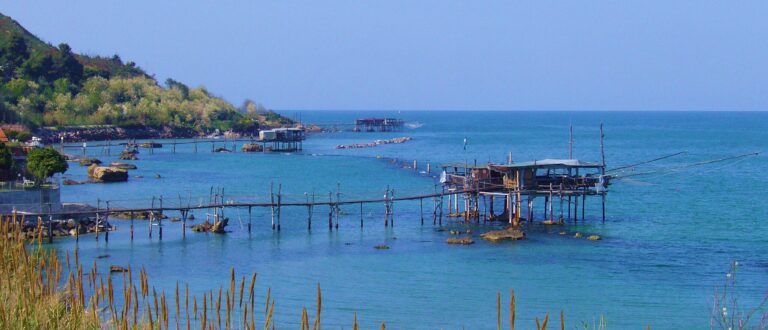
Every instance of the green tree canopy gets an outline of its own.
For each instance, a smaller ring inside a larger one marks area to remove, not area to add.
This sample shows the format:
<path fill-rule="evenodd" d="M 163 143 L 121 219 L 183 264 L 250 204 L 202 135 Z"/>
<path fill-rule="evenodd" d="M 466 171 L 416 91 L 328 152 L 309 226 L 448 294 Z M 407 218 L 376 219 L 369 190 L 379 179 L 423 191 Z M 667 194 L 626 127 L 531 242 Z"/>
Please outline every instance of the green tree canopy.
<path fill-rule="evenodd" d="M 30 151 L 27 158 L 27 170 L 34 175 L 36 184 L 42 183 L 45 179 L 50 177 L 57 173 L 63 173 L 68 169 L 68 165 L 64 157 L 59 152 L 52 148 L 48 147 L 44 148 L 35 148 Z"/>
<path fill-rule="evenodd" d="M 0 179 L 4 179 L 9 178 L 13 167 L 13 159 L 10 150 L 4 143 L 0 143 Z"/>

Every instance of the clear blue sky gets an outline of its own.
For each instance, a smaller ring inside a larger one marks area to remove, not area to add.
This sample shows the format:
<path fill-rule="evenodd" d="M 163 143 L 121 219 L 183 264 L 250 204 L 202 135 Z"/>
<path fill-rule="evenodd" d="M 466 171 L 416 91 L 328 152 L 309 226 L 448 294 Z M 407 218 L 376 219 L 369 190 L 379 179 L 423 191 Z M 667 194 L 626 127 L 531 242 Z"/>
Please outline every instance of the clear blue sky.
<path fill-rule="evenodd" d="M 768 1 L 501 1 L 397 0 L 375 1 L 254 1 L 112 1 L 96 0 L 48 1 L 2 1 L 0 10 L 50 43 L 68 42 L 75 51 L 108 56 L 117 53 L 125 60 L 133 60 L 162 81 L 169 76 L 194 86 L 201 85 L 237 104 L 247 97 L 279 110 L 314 109 L 362 109 L 575 110 L 768 110 Z"/>

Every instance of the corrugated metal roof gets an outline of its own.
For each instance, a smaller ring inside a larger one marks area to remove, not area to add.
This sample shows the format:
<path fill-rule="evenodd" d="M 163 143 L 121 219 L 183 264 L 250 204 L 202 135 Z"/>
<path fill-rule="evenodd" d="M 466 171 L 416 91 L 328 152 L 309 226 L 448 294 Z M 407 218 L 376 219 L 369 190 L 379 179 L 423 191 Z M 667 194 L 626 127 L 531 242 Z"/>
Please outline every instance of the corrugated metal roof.
<path fill-rule="evenodd" d="M 574 168 L 578 167 L 583 168 L 598 168 L 602 166 L 597 163 L 585 162 L 580 160 L 574 159 L 544 159 L 542 160 L 538 160 L 509 164 L 494 164 L 493 167 L 504 168 L 522 168 L 537 167 L 541 168 L 552 167 L 557 167 Z"/>

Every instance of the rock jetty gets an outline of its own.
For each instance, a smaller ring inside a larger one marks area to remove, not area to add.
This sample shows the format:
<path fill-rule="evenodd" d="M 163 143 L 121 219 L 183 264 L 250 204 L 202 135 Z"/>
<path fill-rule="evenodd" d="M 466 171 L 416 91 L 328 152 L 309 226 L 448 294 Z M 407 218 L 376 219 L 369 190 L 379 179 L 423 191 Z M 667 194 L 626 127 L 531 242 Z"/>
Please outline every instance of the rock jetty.
<path fill-rule="evenodd" d="M 346 144 L 337 145 L 335 149 L 347 149 L 368 148 L 375 147 L 380 145 L 393 144 L 398 144 L 407 142 L 413 139 L 409 137 L 400 137 L 396 138 L 384 140 L 376 140 L 372 142 L 368 143 Z"/>

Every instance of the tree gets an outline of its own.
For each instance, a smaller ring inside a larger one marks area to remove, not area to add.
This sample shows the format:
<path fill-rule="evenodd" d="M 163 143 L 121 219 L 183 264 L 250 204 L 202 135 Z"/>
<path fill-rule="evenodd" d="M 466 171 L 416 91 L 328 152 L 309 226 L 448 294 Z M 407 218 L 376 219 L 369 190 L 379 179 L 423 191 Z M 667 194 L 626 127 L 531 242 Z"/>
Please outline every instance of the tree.
<path fill-rule="evenodd" d="M 13 160 L 12 155 L 10 149 L 4 143 L 0 143 L 0 179 L 5 179 L 9 178 L 13 168 Z"/>
<path fill-rule="evenodd" d="M 84 71 L 83 65 L 77 60 L 71 50 L 70 46 L 65 43 L 59 44 L 59 50 L 56 61 L 56 68 L 59 76 L 54 78 L 67 78 L 71 82 L 77 85 L 79 85 L 83 77 Z"/>
<path fill-rule="evenodd" d="M 7 79 L 13 77 L 17 68 L 21 66 L 24 61 L 26 61 L 30 54 L 28 48 L 26 41 L 23 37 L 18 34 L 14 33 L 9 39 L 7 43 L 2 47 L 0 57 L 0 66 L 2 69 L 2 76 Z"/>
<path fill-rule="evenodd" d="M 46 179 L 57 173 L 63 173 L 68 169 L 68 165 L 64 157 L 59 152 L 52 148 L 48 147 L 44 148 L 35 148 L 30 151 L 27 158 L 27 170 L 34 175 L 36 185 L 40 185 Z"/>

